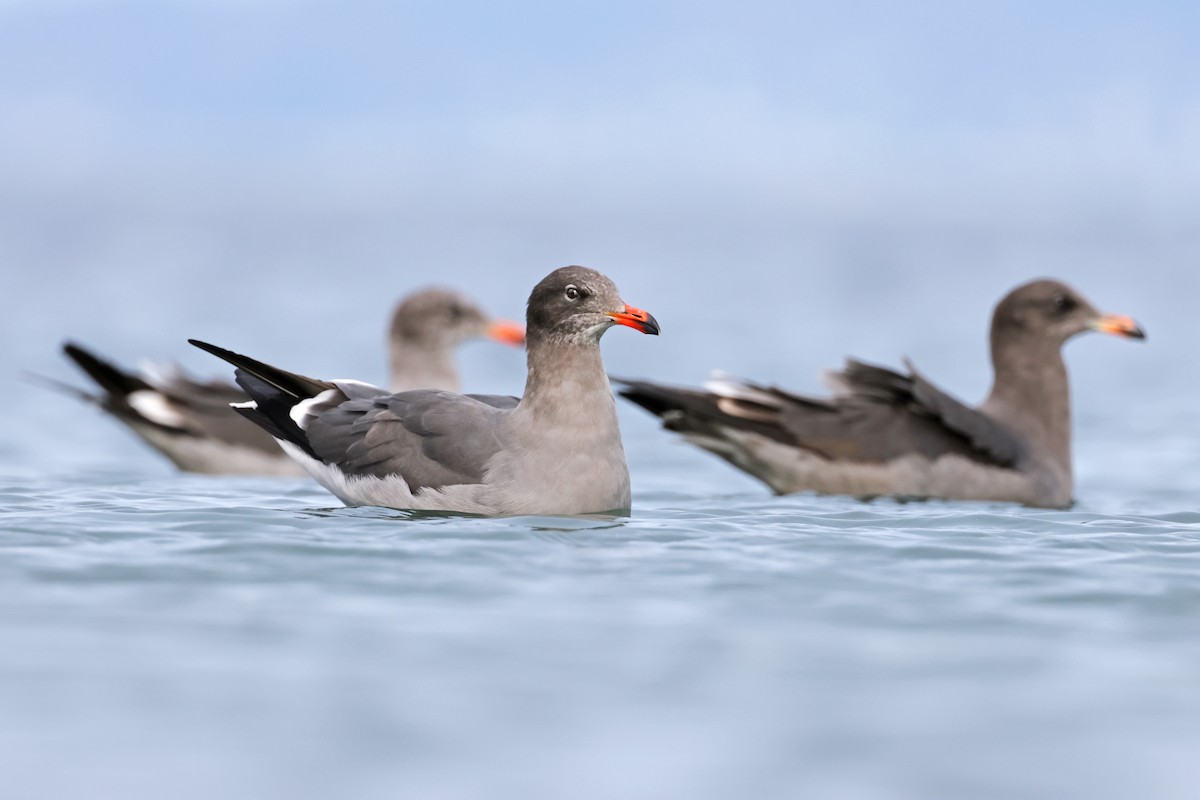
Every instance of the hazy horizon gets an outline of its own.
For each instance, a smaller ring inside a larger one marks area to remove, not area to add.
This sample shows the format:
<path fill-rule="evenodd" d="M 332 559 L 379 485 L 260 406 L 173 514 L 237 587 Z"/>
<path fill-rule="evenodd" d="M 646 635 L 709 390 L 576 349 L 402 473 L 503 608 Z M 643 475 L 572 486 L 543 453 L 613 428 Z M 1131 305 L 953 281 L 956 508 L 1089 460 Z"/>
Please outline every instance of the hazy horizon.
<path fill-rule="evenodd" d="M 430 282 L 462 286 L 496 314 L 518 316 L 530 286 L 554 267 L 579 262 L 611 273 L 631 301 L 653 310 L 665 331 L 654 347 L 613 335 L 606 344 L 612 369 L 695 383 L 715 367 L 808 388 L 847 353 L 891 362 L 908 353 L 969 398 L 986 386 L 986 324 L 992 304 L 1015 283 L 1045 274 L 1068 279 L 1101 307 L 1140 317 L 1152 345 L 1116 363 L 1145 377 L 1169 370 L 1200 343 L 1192 309 L 1200 250 L 1200 61 L 1192 42 L 1200 11 L 1185 4 L 1011 4 L 988 10 L 945 2 L 726 6 L 715 3 L 503 4 L 226 3 L 0 2 L 0 158 L 0 256 L 15 279 L 16 310 L 2 322 L 11 369 L 69 373 L 54 350 L 63 338 L 78 337 L 121 361 L 177 357 L 196 368 L 221 369 L 182 343 L 187 336 L 205 336 L 303 369 L 376 374 L 384 317 L 399 294 Z M 1074 345 L 1073 362 L 1107 364 L 1114 347 Z"/>

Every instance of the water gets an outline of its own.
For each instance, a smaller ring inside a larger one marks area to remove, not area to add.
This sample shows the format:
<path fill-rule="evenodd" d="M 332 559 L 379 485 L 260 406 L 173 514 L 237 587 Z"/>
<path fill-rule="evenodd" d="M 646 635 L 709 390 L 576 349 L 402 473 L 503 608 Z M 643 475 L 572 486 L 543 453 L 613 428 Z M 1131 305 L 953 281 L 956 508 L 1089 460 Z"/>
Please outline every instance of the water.
<path fill-rule="evenodd" d="M 1075 402 L 1077 506 L 1066 512 L 972 503 L 863 503 L 840 497 L 777 497 L 715 459 L 679 443 L 633 406 L 620 406 L 635 495 L 630 519 L 469 518 L 343 507 L 311 483 L 179 475 L 96 411 L 20 381 L 22 371 L 78 381 L 54 348 L 71 335 L 120 360 L 175 356 L 205 375 L 225 368 L 187 350 L 183 339 L 197 334 L 310 374 L 380 379 L 380 324 L 393 297 L 340 291 L 272 293 L 291 267 L 243 274 L 237 250 L 208 283 L 245 286 L 243 294 L 202 293 L 181 303 L 179 273 L 141 291 L 143 267 L 67 271 L 68 280 L 24 274 L 25 300 L 1 317 L 0 365 L 11 384 L 0 400 L 0 758 L 5 797 L 707 798 L 1191 798 L 1200 782 L 1200 552 L 1194 310 L 1193 251 L 1167 248 L 1142 280 L 1126 274 L 1135 253 L 1094 252 L 1057 270 L 1105 310 L 1133 314 L 1150 332 L 1144 345 L 1090 335 L 1068 346 Z M 622 271 L 617 253 L 602 257 L 630 302 L 652 311 L 664 326 L 657 339 L 621 329 L 605 336 L 606 361 L 614 374 L 696 383 L 715 367 L 816 392 L 818 372 L 849 353 L 895 365 L 905 353 L 942 385 L 970 401 L 986 391 L 986 317 L 999 292 L 1036 273 L 1020 258 L 996 274 L 961 275 L 950 257 L 913 272 L 842 257 L 829 269 L 782 276 L 771 258 L 750 259 L 734 280 L 692 250 L 650 272 Z M 512 260 L 447 277 L 482 296 L 495 314 L 518 315 L 521 296 L 540 275 Z M 474 344 L 462 354 L 469 390 L 519 391 L 521 353 Z M 363 266 L 366 282 L 403 291 L 423 277 Z M 297 333 L 290 320 L 318 319 Z"/>
<path fill-rule="evenodd" d="M 840 497 L 773 497 L 757 483 L 674 439 L 638 408 L 620 406 L 635 495 L 630 519 L 482 519 L 345 508 L 309 482 L 180 476 L 98 412 L 20 380 L 23 371 L 78 381 L 55 347 L 70 335 L 128 363 L 143 355 L 180 358 L 201 374 L 228 374 L 182 342 L 197 335 L 309 374 L 381 379 L 381 324 L 394 297 L 428 276 L 362 263 L 358 281 L 392 290 L 365 297 L 341 285 L 276 293 L 296 268 L 320 285 L 322 263 L 250 271 L 251 256 L 234 246 L 195 293 L 178 270 L 149 285 L 142 262 L 22 277 L 23 299 L 0 318 L 0 369 L 11 381 L 0 402 L 0 767 L 6 797 L 705 798 L 1192 798 L 1200 781 L 1200 526 L 1197 397 L 1194 248 L 1163 247 L 1136 280 L 1127 269 L 1152 249 L 1037 249 L 1000 267 L 984 247 L 974 255 L 996 270 L 962 274 L 958 257 L 921 258 L 902 247 L 883 265 L 847 252 L 788 275 L 745 240 L 706 256 L 706 241 L 642 272 L 613 250 L 590 260 L 611 272 L 629 302 L 649 309 L 664 325 L 661 338 L 615 329 L 604 338 L 605 361 L 614 374 L 696 383 L 713 367 L 818 392 L 817 373 L 848 353 L 894 365 L 906 354 L 943 386 L 970 401 L 987 391 L 985 332 L 991 305 L 1012 284 L 1047 271 L 1071 281 L 1103 310 L 1133 314 L 1150 334 L 1144 344 L 1091 335 L 1067 346 L 1075 405 L 1077 506 L 1066 512 L 972 503 L 862 503 Z M 443 275 L 510 318 L 543 270 L 504 257 Z M 478 343 L 462 353 L 469 390 L 519 391 L 521 353 Z"/>
<path fill-rule="evenodd" d="M 1198 475 L 1200 464 L 1184 447 L 1160 456 L 1159 477 L 1123 478 L 1090 452 L 1165 436 L 1109 418 L 1079 465 L 1089 496 L 1065 513 L 986 504 L 859 502 L 844 498 L 772 497 L 715 461 L 672 444 L 634 411 L 625 416 L 636 502 L 630 519 L 476 518 L 343 508 L 307 482 L 177 476 L 96 418 L 85 419 L 103 445 L 53 474 L 4 470 L 0 569 L 0 757 L 8 797 L 836 797 L 840 798 L 1191 797 L 1200 776 L 1195 756 L 1200 737 L 1200 516 L 1185 485 L 1165 473 Z"/>

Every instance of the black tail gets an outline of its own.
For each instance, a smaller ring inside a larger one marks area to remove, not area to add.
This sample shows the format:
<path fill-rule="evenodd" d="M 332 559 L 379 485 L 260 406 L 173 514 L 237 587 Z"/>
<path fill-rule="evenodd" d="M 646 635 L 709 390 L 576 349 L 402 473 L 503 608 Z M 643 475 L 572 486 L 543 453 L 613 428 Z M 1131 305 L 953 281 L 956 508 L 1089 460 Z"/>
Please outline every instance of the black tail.
<path fill-rule="evenodd" d="M 148 392 L 161 395 L 170 403 L 173 399 L 136 374 L 126 371 L 103 359 L 75 343 L 67 341 L 62 348 L 64 353 L 95 381 L 102 393 L 92 394 L 49 379 L 41 378 L 40 383 L 76 396 L 101 408 L 135 430 L 147 426 L 174 434 L 191 432 L 174 425 L 153 419 L 129 402 L 130 396 L 138 392 Z"/>
<path fill-rule="evenodd" d="M 913 377 L 888 368 L 848 358 L 842 371 L 838 376 L 854 394 L 897 405 L 905 405 L 913 401 Z"/>
<path fill-rule="evenodd" d="M 621 385 L 618 394 L 643 408 L 656 416 L 661 417 L 672 411 L 687 409 L 689 405 L 700 397 L 700 393 L 684 389 L 678 389 L 644 381 L 628 380 L 610 376 L 612 381 Z"/>
<path fill-rule="evenodd" d="M 255 408 L 234 407 L 235 411 L 261 427 L 277 439 L 290 442 L 300 447 L 313 458 L 319 458 L 312 449 L 305 433 L 291 416 L 291 409 L 299 403 L 330 389 L 336 389 L 334 384 L 289 372 L 251 358 L 199 340 L 189 339 L 189 343 L 226 361 L 236 367 L 235 376 L 237 382 L 250 396 L 256 404 Z"/>
<path fill-rule="evenodd" d="M 333 384 L 286 371 L 266 364 L 251 358 L 199 340 L 189 339 L 189 343 L 218 357 L 239 368 L 239 372 L 243 371 L 254 376 L 266 384 L 298 401 L 313 397 L 330 388 L 334 388 Z M 243 386 L 254 397 L 249 387 Z"/>
<path fill-rule="evenodd" d="M 664 428 L 681 433 L 694 432 L 701 428 L 706 428 L 709 421 L 724 421 L 728 415 L 719 408 L 715 397 L 707 391 L 658 384 L 653 382 L 612 378 L 621 385 L 618 394 L 662 419 Z"/>
<path fill-rule="evenodd" d="M 723 399 L 707 391 L 662 385 L 646 381 L 637 381 L 611 378 L 624 387 L 617 391 L 620 395 L 660 418 L 665 429 L 684 434 L 694 434 L 717 439 L 724 438 L 721 428 L 733 428 L 750 431 L 782 441 L 788 436 L 780 427 L 777 409 L 746 400 Z"/>
<path fill-rule="evenodd" d="M 121 399 L 136 391 L 153 389 L 153 388 L 137 375 L 124 371 L 72 342 L 65 342 L 62 349 L 65 355 L 71 359 L 107 393 L 114 399 Z"/>

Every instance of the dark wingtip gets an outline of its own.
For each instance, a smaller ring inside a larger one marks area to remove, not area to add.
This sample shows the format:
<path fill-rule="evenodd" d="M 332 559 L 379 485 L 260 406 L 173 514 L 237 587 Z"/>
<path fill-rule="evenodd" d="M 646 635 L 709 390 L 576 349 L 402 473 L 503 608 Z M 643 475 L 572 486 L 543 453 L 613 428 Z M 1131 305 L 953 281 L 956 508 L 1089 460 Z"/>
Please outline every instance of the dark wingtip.
<path fill-rule="evenodd" d="M 264 382 L 298 399 L 315 396 L 326 389 L 334 387 L 331 383 L 310 378 L 278 368 L 252 358 L 197 339 L 188 339 L 189 343 L 196 347 L 216 356 L 238 368 L 236 375 L 239 383 L 254 397 L 254 392 L 249 390 L 241 376 L 242 372 L 249 373 Z"/>
<path fill-rule="evenodd" d="M 233 352 L 201 340 L 189 338 L 188 343 L 196 347 L 219 357 L 229 362 L 228 356 L 235 356 Z"/>
<path fill-rule="evenodd" d="M 661 416 L 668 411 L 682 407 L 681 398 L 677 396 L 678 392 L 675 388 L 641 380 L 631 379 L 613 378 L 621 386 L 617 390 L 617 394 L 657 416 Z"/>
<path fill-rule="evenodd" d="M 62 352 L 109 394 L 118 397 L 122 397 L 136 391 L 148 388 L 146 382 L 136 375 L 125 371 L 94 354 L 75 342 L 68 340 L 62 344 Z"/>

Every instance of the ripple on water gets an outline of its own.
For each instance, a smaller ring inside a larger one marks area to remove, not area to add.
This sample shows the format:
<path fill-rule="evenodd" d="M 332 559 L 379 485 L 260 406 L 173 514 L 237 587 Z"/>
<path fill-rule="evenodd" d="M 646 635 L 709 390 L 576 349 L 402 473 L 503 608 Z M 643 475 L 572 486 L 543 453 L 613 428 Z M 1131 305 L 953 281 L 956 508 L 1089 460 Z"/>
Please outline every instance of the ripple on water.
<path fill-rule="evenodd" d="M 656 775 L 669 795 L 675 773 L 689 775 L 690 796 L 702 796 L 726 774 L 745 775 L 729 790 L 753 789 L 755 774 L 776 776 L 758 787 L 765 795 L 808 796 L 1120 796 L 1130 774 L 1185 774 L 1192 765 L 1200 698 L 1200 514 L 1176 509 L 1041 511 L 989 504 L 915 503 L 675 489 L 639 494 L 629 518 L 480 517 L 332 507 L 328 495 L 303 482 L 98 474 L 5 480 L 0 565 L 7 600 L 0 601 L 0 705 L 8 709 L 0 738 L 47 742 L 86 779 L 104 782 L 106 765 L 138 763 L 160 795 L 180 796 L 179 774 L 211 795 L 236 796 L 241 790 L 204 775 L 237 775 L 264 795 L 297 762 L 351 765 L 309 785 L 334 793 L 350 773 L 449 797 L 466 758 L 501 796 L 548 796 L 518 778 L 541 764 L 542 782 L 558 796 L 579 788 L 582 774 Z M 1089 767 L 1055 784 L 1039 766 L 1050 759 Z M 203 753 L 205 771 L 187 773 L 190 753 Z M 478 782 L 464 779 L 458 796 L 477 794 Z"/>

